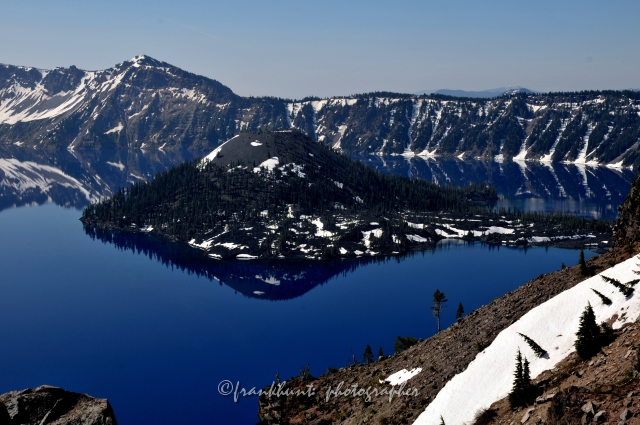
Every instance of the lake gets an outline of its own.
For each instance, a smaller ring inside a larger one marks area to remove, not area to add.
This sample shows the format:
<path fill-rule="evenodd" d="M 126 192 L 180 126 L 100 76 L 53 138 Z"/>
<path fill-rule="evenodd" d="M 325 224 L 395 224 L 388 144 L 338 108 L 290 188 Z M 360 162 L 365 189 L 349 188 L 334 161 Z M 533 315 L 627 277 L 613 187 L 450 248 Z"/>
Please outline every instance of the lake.
<path fill-rule="evenodd" d="M 443 240 L 436 249 L 400 258 L 381 260 L 341 260 L 329 262 L 205 262 L 192 251 L 141 235 L 131 237 L 84 231 L 79 219 L 81 207 L 128 182 L 152 176 L 156 171 L 191 158 L 192 154 L 152 152 L 105 152 L 44 154 L 5 150 L 0 158 L 0 286 L 0 331 L 6 347 L 0 354 L 3 369 L 0 392 L 47 384 L 110 399 L 120 424 L 253 424 L 257 422 L 257 398 L 242 398 L 238 403 L 217 393 L 222 380 L 239 381 L 244 388 L 268 386 L 278 373 L 285 380 L 309 364 L 313 375 L 324 373 L 328 367 L 345 367 L 353 354 L 360 359 L 368 343 L 376 354 L 379 346 L 390 355 L 397 335 L 427 338 L 436 331 L 436 323 L 429 309 L 433 292 L 440 288 L 449 300 L 442 325 L 452 324 L 457 306 L 461 301 L 468 313 L 543 273 L 578 262 L 578 251 L 539 247 L 523 249 L 464 243 L 456 240 Z M 634 175 L 625 171 L 598 169 L 587 172 L 587 183 L 607 186 L 612 198 L 594 199 L 583 205 L 583 214 L 612 216 L 607 203 L 618 202 Z M 544 210 L 560 200 L 530 193 L 526 199 L 539 199 L 536 204 Z M 504 205 L 517 205 L 519 194 L 498 188 Z M 567 187 L 582 187 L 580 172 L 574 185 L 562 180 L 565 195 L 574 194 Z M 464 172 L 465 179 L 476 179 Z"/>

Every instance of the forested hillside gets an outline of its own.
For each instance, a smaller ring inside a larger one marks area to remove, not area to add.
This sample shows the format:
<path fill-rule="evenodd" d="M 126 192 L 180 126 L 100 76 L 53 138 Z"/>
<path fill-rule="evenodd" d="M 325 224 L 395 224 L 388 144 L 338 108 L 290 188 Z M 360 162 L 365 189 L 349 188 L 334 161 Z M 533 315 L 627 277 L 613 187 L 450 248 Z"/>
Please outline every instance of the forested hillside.
<path fill-rule="evenodd" d="M 160 173 L 150 182 L 138 182 L 127 188 L 122 188 L 111 198 L 85 208 L 82 219 L 87 224 L 115 228 L 137 228 L 152 229 L 176 240 L 190 243 L 220 257 L 251 252 L 260 256 L 275 256 L 296 250 L 305 254 L 331 256 L 337 253 L 361 253 L 378 248 L 397 252 L 404 251 L 414 242 L 433 242 L 437 236 L 434 230 L 410 228 L 402 214 L 443 210 L 458 212 L 470 211 L 475 201 L 483 203 L 496 199 L 495 191 L 487 186 L 473 185 L 463 189 L 450 186 L 442 187 L 429 182 L 385 175 L 313 141 L 301 133 L 288 131 L 271 133 L 244 133 L 232 139 L 202 160 L 191 161 Z M 363 232 L 370 233 L 363 242 Z"/>

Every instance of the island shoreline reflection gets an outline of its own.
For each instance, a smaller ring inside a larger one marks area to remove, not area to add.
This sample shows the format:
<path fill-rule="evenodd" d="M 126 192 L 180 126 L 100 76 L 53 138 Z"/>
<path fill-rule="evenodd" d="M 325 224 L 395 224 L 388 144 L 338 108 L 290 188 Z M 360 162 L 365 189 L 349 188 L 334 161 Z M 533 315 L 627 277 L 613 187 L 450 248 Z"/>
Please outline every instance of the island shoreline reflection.
<path fill-rule="evenodd" d="M 338 277 L 344 277 L 361 267 L 373 264 L 382 264 L 394 261 L 398 264 L 410 258 L 432 254 L 460 245 L 473 245 L 477 244 L 490 251 L 505 249 L 528 251 L 528 246 L 514 247 L 447 239 L 439 241 L 435 248 L 416 250 L 397 256 L 378 256 L 321 260 L 290 259 L 216 260 L 208 258 L 204 252 L 181 243 L 176 243 L 157 235 L 103 229 L 83 226 L 85 234 L 95 241 L 99 241 L 122 251 L 129 251 L 156 261 L 167 267 L 208 279 L 227 286 L 246 297 L 274 301 L 290 300 L 304 295 L 316 287 L 321 286 Z"/>

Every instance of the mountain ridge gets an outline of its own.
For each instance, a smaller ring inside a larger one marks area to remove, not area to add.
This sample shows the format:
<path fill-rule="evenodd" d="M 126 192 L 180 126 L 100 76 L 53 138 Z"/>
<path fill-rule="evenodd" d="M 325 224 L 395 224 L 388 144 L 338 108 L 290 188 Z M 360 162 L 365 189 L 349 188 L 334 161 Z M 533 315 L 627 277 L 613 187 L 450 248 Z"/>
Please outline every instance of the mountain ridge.
<path fill-rule="evenodd" d="M 241 97 L 216 80 L 196 75 L 143 55 L 102 71 L 83 71 L 73 66 L 49 71 L 6 65 L 0 65 L 0 143 L 42 149 L 81 149 L 98 148 L 210 150 L 244 130 L 298 129 L 316 140 L 347 153 L 384 155 L 473 157 L 482 159 L 564 162 L 594 166 L 633 167 L 640 165 L 640 93 L 632 91 L 595 91 L 537 94 L 515 93 L 492 99 L 447 96 L 443 94 L 417 95 L 380 92 L 329 98 L 306 98 L 300 101 L 270 97 Z"/>
<path fill-rule="evenodd" d="M 439 94 L 457 97 L 480 98 L 490 98 L 499 97 L 506 94 L 511 95 L 519 93 L 533 94 L 538 92 L 521 86 L 508 86 L 504 87 L 500 87 L 492 89 L 482 90 L 472 90 L 450 89 L 424 90 L 414 93 L 419 95 L 424 94 Z"/>

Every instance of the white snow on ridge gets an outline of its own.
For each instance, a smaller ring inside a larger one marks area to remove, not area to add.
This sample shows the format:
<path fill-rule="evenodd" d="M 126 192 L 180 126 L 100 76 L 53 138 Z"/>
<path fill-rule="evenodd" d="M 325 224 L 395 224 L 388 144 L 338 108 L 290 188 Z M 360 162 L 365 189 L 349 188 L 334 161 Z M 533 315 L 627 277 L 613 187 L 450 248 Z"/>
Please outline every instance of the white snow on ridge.
<path fill-rule="evenodd" d="M 18 122 L 25 122 L 43 119 L 53 118 L 73 110 L 80 106 L 88 92 L 95 84 L 96 72 L 86 72 L 76 89 L 49 95 L 40 80 L 33 89 L 15 83 L 9 87 L 0 91 L 0 97 L 5 94 L 11 95 L 0 103 L 0 124 L 8 124 L 12 125 Z"/>
<path fill-rule="evenodd" d="M 208 162 L 216 158 L 217 155 L 222 149 L 225 144 L 239 136 L 240 135 L 236 135 L 223 143 L 215 149 L 209 154 L 205 157 L 203 158 L 203 162 Z"/>
<path fill-rule="evenodd" d="M 476 356 L 465 371 L 453 377 L 438 394 L 414 423 L 418 425 L 439 425 L 441 415 L 446 423 L 452 425 L 471 423 L 476 412 L 480 409 L 489 407 L 492 403 L 506 397 L 512 386 L 515 367 L 515 359 L 518 349 L 530 362 L 531 377 L 535 378 L 543 372 L 552 368 L 574 351 L 575 335 L 577 331 L 580 317 L 588 303 L 592 305 L 598 323 L 608 320 L 618 313 L 620 317 L 612 324 L 614 329 L 620 328 L 624 323 L 636 321 L 640 315 L 640 287 L 627 299 L 614 287 L 603 280 L 600 275 L 617 279 L 624 283 L 637 277 L 633 271 L 639 268 L 637 264 L 639 257 L 635 256 L 561 293 L 530 311 L 499 334 L 490 346 Z M 538 358 L 519 334 L 526 334 L 548 352 L 548 357 Z M 612 300 L 612 305 L 605 306 L 591 288 L 601 292 Z"/>
<path fill-rule="evenodd" d="M 571 119 L 563 119 L 561 122 L 561 126 L 558 132 L 558 133 L 557 137 L 552 146 L 548 154 L 540 158 L 540 162 L 548 162 L 546 163 L 552 162 L 552 158 L 556 148 L 558 144 L 561 139 L 564 132 L 570 120 Z"/>
<path fill-rule="evenodd" d="M 109 134 L 117 132 L 120 133 L 120 131 L 124 128 L 122 123 L 119 123 L 117 126 L 111 129 L 104 133 L 105 134 Z"/>

